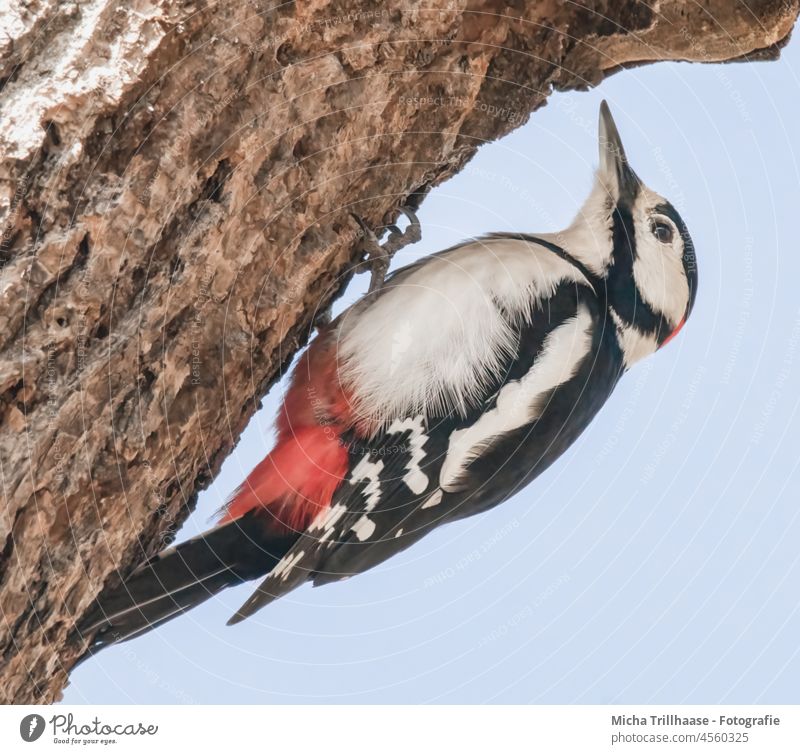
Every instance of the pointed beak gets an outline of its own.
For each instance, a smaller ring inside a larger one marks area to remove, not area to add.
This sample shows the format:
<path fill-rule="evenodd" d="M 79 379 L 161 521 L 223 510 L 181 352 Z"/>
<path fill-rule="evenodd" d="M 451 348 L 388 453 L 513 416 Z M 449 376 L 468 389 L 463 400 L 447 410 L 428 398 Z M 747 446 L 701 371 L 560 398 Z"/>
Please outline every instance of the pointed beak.
<path fill-rule="evenodd" d="M 638 192 L 639 186 L 639 179 L 629 165 L 618 130 L 606 101 L 603 100 L 600 107 L 599 120 L 599 144 L 600 166 L 599 173 L 601 180 L 613 197 L 616 203 L 631 205 Z"/>

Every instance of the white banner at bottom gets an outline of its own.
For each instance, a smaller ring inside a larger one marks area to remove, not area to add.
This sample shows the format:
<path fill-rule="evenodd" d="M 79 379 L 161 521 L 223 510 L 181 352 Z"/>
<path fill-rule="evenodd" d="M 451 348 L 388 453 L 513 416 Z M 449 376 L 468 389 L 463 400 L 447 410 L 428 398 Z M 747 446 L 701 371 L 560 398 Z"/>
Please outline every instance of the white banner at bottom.
<path fill-rule="evenodd" d="M 800 706 L 313 706 L 86 706 L 0 706 L 0 752 L 95 751 L 201 752 L 258 751 L 291 754 L 408 754 L 409 750 L 424 753 L 490 754 L 579 752 L 585 754 L 600 752 L 677 752 L 732 752 L 736 754 L 797 754 L 800 750 Z"/>

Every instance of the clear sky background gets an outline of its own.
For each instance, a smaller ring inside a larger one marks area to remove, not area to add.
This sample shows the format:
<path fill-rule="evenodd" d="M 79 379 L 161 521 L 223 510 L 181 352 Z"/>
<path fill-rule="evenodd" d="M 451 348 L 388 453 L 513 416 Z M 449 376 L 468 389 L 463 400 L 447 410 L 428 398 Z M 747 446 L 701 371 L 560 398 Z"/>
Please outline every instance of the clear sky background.
<path fill-rule="evenodd" d="M 303 587 L 234 628 L 224 623 L 250 593 L 250 584 L 227 592 L 148 636 L 105 651 L 75 671 L 64 701 L 100 703 L 479 703 L 796 703 L 800 702 L 800 412 L 800 176 L 796 148 L 800 143 L 800 42 L 795 41 L 779 62 L 717 66 L 661 64 L 618 73 L 590 93 L 554 94 L 529 123 L 499 142 L 485 146 L 463 172 L 431 193 L 421 209 L 424 241 L 398 254 L 395 268 L 472 235 L 494 230 L 545 232 L 566 226 L 587 195 L 597 161 L 596 120 L 601 97 L 609 99 L 633 166 L 646 183 L 672 200 L 687 222 L 698 253 L 700 289 L 692 319 L 676 341 L 626 375 L 611 400 L 573 448 L 537 481 L 506 504 L 484 515 L 439 529 L 407 552 L 356 579 L 317 589 Z M 272 445 L 271 424 L 284 384 L 274 389 L 180 535 L 184 539 L 208 527 L 209 517 Z M 364 276 L 356 280 L 337 308 L 351 304 L 366 288 Z"/>

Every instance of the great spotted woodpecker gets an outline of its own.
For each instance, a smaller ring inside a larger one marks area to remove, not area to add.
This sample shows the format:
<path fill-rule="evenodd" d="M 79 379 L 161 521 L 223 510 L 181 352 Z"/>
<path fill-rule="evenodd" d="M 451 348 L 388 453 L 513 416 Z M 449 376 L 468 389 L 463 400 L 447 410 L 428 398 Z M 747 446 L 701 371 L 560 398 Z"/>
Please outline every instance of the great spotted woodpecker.
<path fill-rule="evenodd" d="M 266 577 L 229 622 L 235 624 L 306 581 L 320 585 L 362 572 L 408 547 L 439 525 L 484 511 L 508 499 L 553 463 L 590 423 L 628 367 L 663 346 L 681 330 L 693 307 L 697 285 L 696 257 L 686 226 L 670 202 L 643 185 L 630 166 L 606 102 L 599 112 L 600 163 L 593 190 L 573 223 L 559 234 L 497 233 L 452 247 L 399 270 L 320 331 L 297 365 L 277 419 L 277 444 L 234 493 L 215 529 L 155 556 L 132 573 L 117 591 L 103 595 L 79 627 L 90 640 L 89 651 L 135 636 L 199 604 L 227 586 L 260 577 Z"/>

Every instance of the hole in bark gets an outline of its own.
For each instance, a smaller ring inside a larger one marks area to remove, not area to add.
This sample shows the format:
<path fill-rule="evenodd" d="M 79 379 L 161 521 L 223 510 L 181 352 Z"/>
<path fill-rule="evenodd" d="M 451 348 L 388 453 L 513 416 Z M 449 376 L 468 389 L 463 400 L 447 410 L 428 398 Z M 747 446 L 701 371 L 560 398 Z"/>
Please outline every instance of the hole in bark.
<path fill-rule="evenodd" d="M 23 386 L 23 380 L 21 379 L 11 387 L 8 392 L 10 400 L 13 401 L 15 400 L 19 392 Z"/>
<path fill-rule="evenodd" d="M 89 233 L 86 233 L 79 243 L 75 263 L 76 265 L 80 266 L 84 265 L 88 258 L 90 248 Z"/>
<path fill-rule="evenodd" d="M 21 507 L 16 514 L 9 533 L 6 538 L 2 551 L 0 551 L 0 584 L 2 584 L 4 579 L 7 568 L 7 565 L 13 551 L 14 545 L 14 529 L 19 518 L 23 510 Z"/>
<path fill-rule="evenodd" d="M 144 267 L 136 267 L 132 270 L 131 277 L 134 291 L 139 291 L 143 290 L 144 286 L 145 278 L 146 271 Z"/>
<path fill-rule="evenodd" d="M 225 158 L 219 162 L 213 175 L 207 180 L 201 193 L 201 198 L 216 202 L 220 202 L 224 186 L 232 172 L 229 162 Z"/>
<path fill-rule="evenodd" d="M 53 146 L 57 147 L 61 145 L 61 138 L 57 124 L 53 121 L 45 121 L 43 125 L 44 129 L 49 141 Z"/>
<path fill-rule="evenodd" d="M 97 328 L 95 332 L 95 337 L 99 340 L 103 340 L 108 337 L 109 333 L 108 326 L 104 323 L 100 323 Z"/>
<path fill-rule="evenodd" d="M 170 279 L 177 279 L 180 275 L 184 269 L 184 260 L 178 255 L 171 260 L 170 265 L 170 271 L 169 275 Z"/>
<path fill-rule="evenodd" d="M 143 389 L 149 389 L 155 381 L 156 377 L 153 371 L 148 368 L 146 368 L 140 371 L 140 384 Z"/>
<path fill-rule="evenodd" d="M 11 66 L 11 69 L 7 76 L 0 77 L 0 93 L 8 83 L 12 83 L 18 80 L 20 72 L 23 70 L 23 64 L 24 60 L 20 60 Z M 28 69 L 26 66 L 25 68 L 26 72 Z"/>
<path fill-rule="evenodd" d="M 308 147 L 308 139 L 304 138 L 300 138 L 295 144 L 292 152 L 294 157 L 298 160 L 300 160 L 311 152 Z"/>
<path fill-rule="evenodd" d="M 31 218 L 32 227 L 36 229 L 36 233 L 38 237 L 38 230 L 41 226 L 42 222 L 41 215 L 37 211 L 30 207 L 27 207 L 28 216 Z"/>
<path fill-rule="evenodd" d="M 52 642 L 56 641 L 60 632 L 63 628 L 64 624 L 62 621 L 58 621 L 45 631 L 45 637 L 48 642 Z"/>
<path fill-rule="evenodd" d="M 167 349 L 181 329 L 184 323 L 185 312 L 181 311 L 165 325 L 163 332 L 163 341 L 166 345 L 165 346 Z"/>
<path fill-rule="evenodd" d="M 195 489 L 205 489 L 211 480 L 211 476 L 208 470 L 201 470 L 197 475 L 195 479 Z"/>
<path fill-rule="evenodd" d="M 23 609 L 21 614 L 17 619 L 11 629 L 11 639 L 3 652 L 2 658 L 4 661 L 17 654 L 19 650 L 19 644 L 15 639 L 26 622 L 31 627 L 40 623 L 35 605 L 46 591 L 48 583 L 43 580 L 33 591 L 29 586 L 28 595 L 29 599 L 28 604 Z M 32 681 L 36 687 L 36 693 L 41 695 L 41 690 L 36 681 Z"/>
<path fill-rule="evenodd" d="M 295 53 L 292 47 L 289 43 L 283 43 L 276 49 L 275 58 L 281 65 L 286 66 L 290 64 L 294 61 Z"/>
<path fill-rule="evenodd" d="M 270 172 L 272 165 L 271 159 L 269 157 L 264 160 L 257 170 L 254 177 L 254 182 L 257 190 L 261 190 L 269 180 Z"/>

